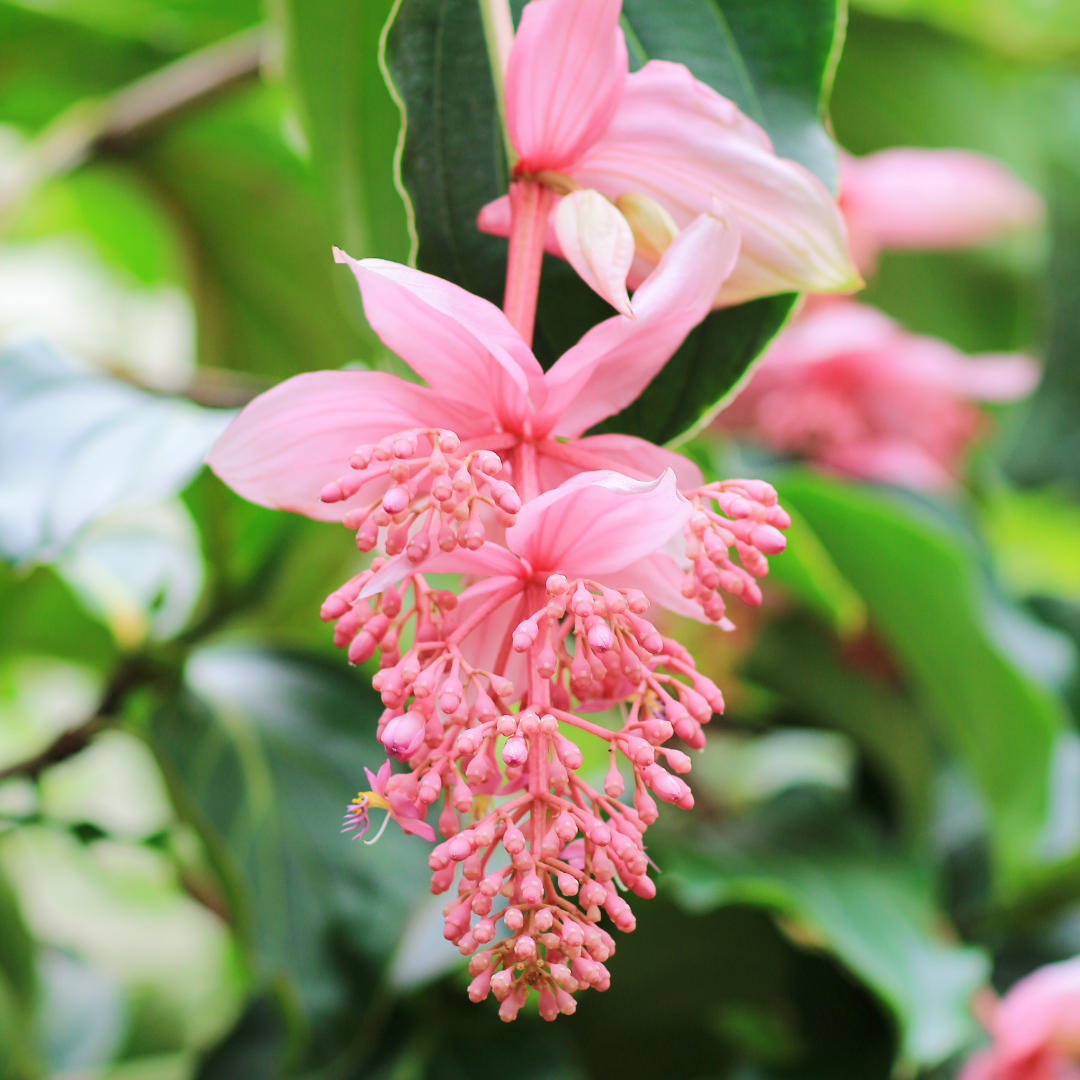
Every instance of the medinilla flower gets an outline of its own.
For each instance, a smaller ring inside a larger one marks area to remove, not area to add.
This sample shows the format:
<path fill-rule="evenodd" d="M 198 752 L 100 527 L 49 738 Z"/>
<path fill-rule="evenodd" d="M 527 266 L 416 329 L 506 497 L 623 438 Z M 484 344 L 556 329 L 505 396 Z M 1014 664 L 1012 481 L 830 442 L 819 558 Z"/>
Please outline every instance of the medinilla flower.
<path fill-rule="evenodd" d="M 1045 212 L 1039 195 L 997 161 L 971 151 L 892 148 L 861 157 L 842 154 L 840 207 L 847 222 L 850 250 L 864 275 L 874 270 L 878 253 L 884 249 L 941 249 L 967 247 L 990 240 L 1012 230 L 1036 224 Z"/>
<path fill-rule="evenodd" d="M 251 501 L 321 519 L 351 521 L 392 485 L 393 460 L 428 458 L 432 448 L 426 432 L 450 428 L 457 438 L 439 453 L 465 455 L 485 449 L 509 461 L 512 484 L 525 502 L 581 470 L 607 468 L 648 479 L 671 466 L 685 488 L 701 485 L 700 471 L 684 457 L 625 434 L 581 437 L 586 429 L 633 402 L 706 312 L 738 249 L 736 234 L 724 221 L 703 214 L 672 243 L 657 269 L 634 295 L 633 318 L 617 315 L 594 327 L 546 372 L 502 312 L 492 304 L 432 275 L 378 259 L 353 260 L 339 251 L 336 256 L 351 267 L 359 283 L 368 320 L 383 342 L 429 384 L 424 387 L 383 372 L 325 371 L 297 375 L 251 401 L 211 450 L 207 462 L 226 483 Z M 406 475 L 400 496 L 407 504 L 431 487 L 433 474 L 427 466 L 422 475 Z"/>
<path fill-rule="evenodd" d="M 444 936 L 471 958 L 473 1001 L 496 995 L 503 1020 L 512 1020 L 533 990 L 545 1020 L 576 1010 L 573 992 L 610 985 L 605 963 L 615 951 L 614 939 L 598 925 L 604 910 L 617 930 L 634 930 L 634 915 L 615 883 L 645 899 L 655 894 L 642 835 L 658 815 L 656 799 L 689 809 L 695 800 L 684 778 L 692 763 L 686 752 L 667 744 L 675 736 L 697 749 L 705 743 L 701 725 L 724 708 L 721 694 L 680 645 L 664 637 L 644 617 L 652 590 L 663 600 L 668 585 L 650 560 L 698 514 L 669 470 L 648 483 L 610 472 L 580 474 L 522 506 L 501 544 L 434 552 L 417 563 L 403 554 L 376 564 L 356 581 L 354 606 L 364 610 L 363 626 L 382 618 L 381 632 L 400 638 L 409 619 L 417 621 L 411 648 L 384 658 L 373 682 L 386 706 L 377 733 L 388 754 L 407 768 L 393 776 L 385 764 L 372 788 L 357 798 L 363 808 L 383 791 L 404 801 L 407 815 L 443 800 L 438 825 L 444 840 L 429 855 L 433 893 L 447 893 L 462 872 L 444 912 Z M 603 740 L 611 761 L 601 789 L 580 778 L 580 738 Z M 458 596 L 431 589 L 428 573 L 463 573 L 480 580 Z M 609 728 L 579 715 L 582 703 L 624 706 L 622 724 Z M 631 800 L 621 801 L 627 779 L 634 785 Z"/>
<path fill-rule="evenodd" d="M 990 1047 L 974 1055 L 960 1072 L 960 1080 L 1080 1080 L 1080 957 L 1043 967 L 1016 983 L 999 1003 L 994 1004 L 987 1019 L 992 1042 Z"/>
<path fill-rule="evenodd" d="M 621 0 L 534 0 L 524 8 L 505 71 L 505 112 L 509 137 L 518 155 L 509 194 L 483 208 L 477 221 L 481 230 L 511 237 L 506 308 L 514 324 L 517 295 L 529 295 L 531 279 L 539 274 L 540 243 L 557 255 L 566 255 L 592 287 L 621 309 L 625 293 L 618 280 L 632 257 L 631 288 L 646 276 L 676 234 L 719 200 L 734 214 L 742 240 L 736 265 L 713 297 L 717 307 L 783 291 L 848 292 L 860 283 L 847 252 L 843 223 L 829 190 L 806 169 L 775 154 L 768 136 L 730 102 L 675 63 L 652 61 L 631 75 L 620 20 Z M 557 197 L 585 189 L 601 193 L 610 203 L 607 213 L 596 199 L 568 207 L 557 232 L 547 221 Z M 530 314 L 522 331 L 528 339 L 532 326 Z"/>
<path fill-rule="evenodd" d="M 423 819 L 427 807 L 418 802 L 415 782 L 411 782 L 407 776 L 391 777 L 391 763 L 387 759 L 376 774 L 365 768 L 370 790 L 360 792 L 347 810 L 343 832 L 355 831 L 354 839 L 359 839 L 367 833 L 369 826 L 369 812 L 374 809 L 386 809 L 386 817 L 375 838 L 364 842 L 370 844 L 379 838 L 392 818 L 406 833 L 415 834 L 428 841 L 435 841 L 435 831 Z"/>
<path fill-rule="evenodd" d="M 770 346 L 745 391 L 719 416 L 719 426 L 757 438 L 778 452 L 802 456 L 849 475 L 917 489 L 946 490 L 953 485 L 963 452 L 984 426 L 984 415 L 971 401 L 1007 402 L 1025 396 L 1039 380 L 1039 366 L 1028 357 L 1012 354 L 968 357 L 944 341 L 908 333 L 876 309 L 850 301 L 833 301 L 804 313 Z"/>

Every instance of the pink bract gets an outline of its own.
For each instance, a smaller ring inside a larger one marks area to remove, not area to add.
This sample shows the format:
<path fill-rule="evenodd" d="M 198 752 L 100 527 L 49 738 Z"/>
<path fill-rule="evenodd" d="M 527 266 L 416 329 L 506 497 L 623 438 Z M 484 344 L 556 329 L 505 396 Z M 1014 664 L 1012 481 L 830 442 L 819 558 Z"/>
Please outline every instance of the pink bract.
<path fill-rule="evenodd" d="M 1009 401 L 1025 396 L 1038 381 L 1039 369 L 1032 359 L 1014 354 L 968 357 L 943 341 L 908 333 L 877 310 L 851 301 L 834 301 L 806 312 L 770 346 L 747 388 L 720 417 L 722 427 L 756 437 L 778 452 L 800 455 L 847 474 L 911 488 L 945 490 L 953 485 L 963 452 L 983 426 L 982 414 L 970 401 Z"/>
<path fill-rule="evenodd" d="M 960 1080 L 1077 1080 L 1080 1076 L 1080 957 L 1044 967 L 1014 985 L 996 1007 L 990 1023 L 991 1046 L 970 1058 L 960 1075 Z"/>
<path fill-rule="evenodd" d="M 704 214 L 671 245 L 656 271 L 633 297 L 634 318 L 617 315 L 594 327 L 546 373 L 499 308 L 437 277 L 380 259 L 353 260 L 338 251 L 357 277 L 370 323 L 384 343 L 430 384 L 422 387 L 383 372 L 329 371 L 297 375 L 252 401 L 211 449 L 206 461 L 223 480 L 250 501 L 334 521 L 388 487 L 385 479 L 363 486 L 350 497 L 333 503 L 319 500 L 323 487 L 341 474 L 358 443 L 372 443 L 406 428 L 451 428 L 462 440 L 486 439 L 485 445 L 502 454 L 526 443 L 535 450 L 536 495 L 583 469 L 610 468 L 646 479 L 671 466 L 685 487 L 701 483 L 700 471 L 685 458 L 628 435 L 581 436 L 582 431 L 634 401 L 705 313 L 736 253 L 731 231 L 720 220 Z M 572 444 L 556 442 L 555 436 L 576 438 Z"/>
<path fill-rule="evenodd" d="M 714 298 L 718 307 L 784 291 L 842 292 L 857 287 L 860 281 L 848 255 L 843 221 L 827 188 L 806 169 L 775 154 L 768 136 L 731 102 L 694 78 L 682 64 L 650 60 L 641 70 L 629 75 L 625 41 L 618 23 L 622 0 L 533 0 L 524 9 L 506 71 L 506 115 L 510 137 L 520 156 L 513 175 L 523 179 L 555 173 L 613 199 L 629 194 L 646 194 L 661 204 L 682 229 L 701 214 L 710 212 L 715 198 L 729 208 L 742 239 L 738 262 Z M 511 235 L 511 198 L 506 195 L 483 208 L 477 221 L 483 232 Z M 653 264 L 639 255 L 629 280 L 632 288 L 646 277 Z M 553 254 L 563 254 L 550 223 L 545 244 Z"/>
<path fill-rule="evenodd" d="M 882 249 L 938 249 L 966 247 L 996 238 L 1011 230 L 1037 224 L 1045 213 L 1041 198 L 1003 165 L 983 155 L 963 150 L 928 150 L 912 148 L 892 148 L 861 157 L 842 154 L 840 207 L 846 219 L 851 250 L 862 273 L 873 272 L 878 254 Z"/>

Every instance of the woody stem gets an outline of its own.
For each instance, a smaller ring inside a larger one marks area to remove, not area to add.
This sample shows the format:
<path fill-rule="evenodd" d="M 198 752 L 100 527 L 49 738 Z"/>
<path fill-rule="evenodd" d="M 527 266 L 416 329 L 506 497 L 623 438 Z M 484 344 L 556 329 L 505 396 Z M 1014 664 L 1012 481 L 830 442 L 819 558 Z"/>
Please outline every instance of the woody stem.
<path fill-rule="evenodd" d="M 514 180 L 510 185 L 511 219 L 504 311 L 512 325 L 517 329 L 524 341 L 531 346 L 532 341 L 547 223 L 556 195 L 550 188 L 532 179 Z"/>

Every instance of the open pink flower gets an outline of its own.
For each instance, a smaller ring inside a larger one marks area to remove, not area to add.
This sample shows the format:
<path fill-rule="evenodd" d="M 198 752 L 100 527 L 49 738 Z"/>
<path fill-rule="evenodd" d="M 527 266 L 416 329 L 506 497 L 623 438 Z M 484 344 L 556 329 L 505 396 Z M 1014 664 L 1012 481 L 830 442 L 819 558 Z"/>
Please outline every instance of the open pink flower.
<path fill-rule="evenodd" d="M 844 473 L 907 487 L 941 491 L 951 486 L 963 452 L 982 426 L 982 414 L 969 400 L 1008 401 L 1025 396 L 1037 382 L 1040 372 L 1034 361 L 1020 355 L 991 355 L 969 358 L 944 341 L 908 333 L 876 309 L 850 301 L 834 302 L 805 313 L 772 344 L 746 389 L 720 417 L 722 427 L 754 435 L 778 452 L 801 455 Z"/>
<path fill-rule="evenodd" d="M 409 774 L 391 776 L 391 764 L 388 759 L 380 768 L 377 776 L 365 767 L 365 771 L 372 790 L 360 792 L 347 809 L 343 832 L 356 830 L 355 840 L 365 835 L 369 827 L 368 812 L 374 808 L 387 810 L 387 816 L 376 837 L 365 843 L 372 843 L 380 837 L 388 822 L 392 819 L 400 825 L 404 832 L 417 835 L 430 842 L 435 841 L 434 829 L 424 821 L 426 807 L 418 804 L 416 782 Z"/>
<path fill-rule="evenodd" d="M 1080 957 L 1072 960 L 1043 967 L 1014 985 L 996 1007 L 990 1020 L 991 1047 L 972 1056 L 960 1074 L 960 1080 L 1080 1080 Z"/>
<path fill-rule="evenodd" d="M 1013 229 L 1036 224 L 1044 214 L 1041 197 L 1001 164 L 983 155 L 963 150 L 932 150 L 896 147 L 861 157 L 842 154 L 840 205 L 847 223 L 850 248 L 862 273 L 872 272 L 880 249 L 935 249 L 965 247 L 991 240 Z"/>
<path fill-rule="evenodd" d="M 700 473 L 689 460 L 637 438 L 617 434 L 580 438 L 582 431 L 633 402 L 705 313 L 735 257 L 738 243 L 731 229 L 714 217 L 702 215 L 670 246 L 656 271 L 634 296 L 632 319 L 618 314 L 594 327 L 546 373 L 500 309 L 454 285 L 406 266 L 375 259 L 356 261 L 337 251 L 337 259 L 350 265 L 359 283 L 368 320 L 383 342 L 429 384 L 424 387 L 378 371 L 324 371 L 295 376 L 252 401 L 215 444 L 206 461 L 238 494 L 263 505 L 296 511 L 321 520 L 337 520 L 387 489 L 389 479 L 356 484 L 348 498 L 322 502 L 319 493 L 344 472 L 355 449 L 408 429 L 451 428 L 466 445 L 482 446 L 512 458 L 516 488 L 526 500 L 584 469 L 611 468 L 644 479 L 672 467 L 685 487 L 701 483 Z"/>
<path fill-rule="evenodd" d="M 524 9 L 504 75 L 507 130 L 519 157 L 513 172 L 517 180 L 535 179 L 560 194 L 580 188 L 596 190 L 617 204 L 633 232 L 638 254 L 629 280 L 632 287 L 645 277 L 672 236 L 719 200 L 733 213 L 742 241 L 738 262 L 715 296 L 717 307 L 784 291 L 838 292 L 856 288 L 860 282 L 847 251 L 843 223 L 830 192 L 799 164 L 777 157 L 767 135 L 728 100 L 694 78 L 683 65 L 655 60 L 629 75 L 626 47 L 619 21 L 622 0 L 533 0 Z M 618 305 L 575 252 L 577 233 L 570 222 L 560 237 L 549 227 L 545 242 L 550 252 L 568 257 L 595 289 Z M 484 207 L 477 220 L 482 231 L 511 236 L 513 185 L 510 194 Z M 603 232 L 613 238 L 610 260 L 618 262 L 623 246 L 609 229 Z M 551 201 L 536 210 L 546 220 Z"/>

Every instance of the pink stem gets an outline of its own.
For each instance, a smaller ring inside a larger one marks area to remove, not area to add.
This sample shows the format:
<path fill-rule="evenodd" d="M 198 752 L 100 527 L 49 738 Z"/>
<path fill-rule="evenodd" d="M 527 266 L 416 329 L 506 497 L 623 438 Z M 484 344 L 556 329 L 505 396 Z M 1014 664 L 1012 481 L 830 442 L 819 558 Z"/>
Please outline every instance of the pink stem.
<path fill-rule="evenodd" d="M 557 194 L 534 179 L 514 180 L 510 185 L 511 219 L 504 310 L 507 317 L 526 343 L 531 346 L 532 342 L 547 221 Z"/>

